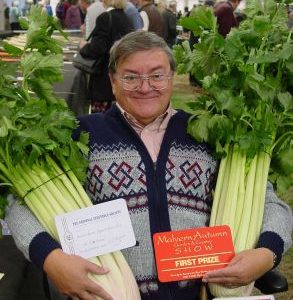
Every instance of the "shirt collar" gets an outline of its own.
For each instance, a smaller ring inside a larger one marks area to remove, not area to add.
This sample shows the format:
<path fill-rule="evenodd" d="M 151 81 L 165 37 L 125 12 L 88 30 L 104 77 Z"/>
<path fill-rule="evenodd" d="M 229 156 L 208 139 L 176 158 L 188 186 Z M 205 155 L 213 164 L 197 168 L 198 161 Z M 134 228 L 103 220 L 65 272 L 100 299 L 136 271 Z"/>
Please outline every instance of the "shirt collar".
<path fill-rule="evenodd" d="M 176 110 L 172 108 L 171 102 L 169 105 L 166 111 L 155 119 L 154 121 L 147 125 L 144 125 L 139 122 L 136 118 L 127 112 L 116 102 L 116 104 L 118 108 L 121 112 L 123 116 L 126 120 L 134 129 L 142 131 L 145 127 L 153 131 L 159 131 L 166 128 L 168 123 L 170 119 L 176 112 Z"/>

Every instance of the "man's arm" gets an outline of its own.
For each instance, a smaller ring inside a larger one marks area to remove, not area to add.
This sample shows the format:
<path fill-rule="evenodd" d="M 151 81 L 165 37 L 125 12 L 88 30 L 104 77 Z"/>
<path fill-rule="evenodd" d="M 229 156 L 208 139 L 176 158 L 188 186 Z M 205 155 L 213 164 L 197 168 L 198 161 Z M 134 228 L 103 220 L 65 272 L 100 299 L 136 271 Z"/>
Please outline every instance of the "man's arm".
<path fill-rule="evenodd" d="M 56 241 L 48 234 L 40 223 L 30 210 L 28 209 L 26 205 L 22 205 L 16 202 L 7 210 L 5 219 L 17 246 L 29 261 L 31 261 L 40 268 L 42 269 L 44 261 L 48 254 L 55 249 L 60 248 L 60 244 Z"/>
<path fill-rule="evenodd" d="M 74 255 L 68 255 L 61 250 L 59 243 L 54 240 L 45 230 L 28 208 L 15 202 L 8 211 L 5 221 L 7 222 L 18 248 L 23 252 L 27 259 L 31 261 L 47 274 L 51 281 L 56 286 L 60 293 L 72 297 L 78 296 L 78 299 L 88 299 L 89 295 L 95 295 L 106 300 L 112 300 L 112 298 L 99 284 L 88 277 L 89 273 L 100 275 L 109 273 L 109 270 L 103 268 L 81 257 Z"/>
<path fill-rule="evenodd" d="M 267 186 L 265 206 L 261 234 L 257 246 L 258 247 L 264 247 L 269 249 L 275 253 L 277 256 L 276 266 L 280 262 L 282 254 L 286 252 L 292 245 L 292 231 L 293 223 L 292 210 L 286 203 L 279 199 L 274 191 L 271 183 L 268 183 Z"/>

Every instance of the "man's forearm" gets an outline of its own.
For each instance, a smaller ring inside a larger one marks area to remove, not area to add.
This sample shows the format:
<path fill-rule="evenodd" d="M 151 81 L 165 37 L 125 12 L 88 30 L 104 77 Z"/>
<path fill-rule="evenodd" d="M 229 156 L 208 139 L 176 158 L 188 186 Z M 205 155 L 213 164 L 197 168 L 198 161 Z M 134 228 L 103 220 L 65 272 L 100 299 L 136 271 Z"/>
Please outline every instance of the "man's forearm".
<path fill-rule="evenodd" d="M 43 227 L 29 209 L 24 205 L 14 203 L 8 211 L 5 219 L 17 246 L 27 259 L 31 261 L 40 268 L 42 269 L 44 260 L 50 252 L 57 248 L 60 248 L 60 245 L 47 233 Z"/>

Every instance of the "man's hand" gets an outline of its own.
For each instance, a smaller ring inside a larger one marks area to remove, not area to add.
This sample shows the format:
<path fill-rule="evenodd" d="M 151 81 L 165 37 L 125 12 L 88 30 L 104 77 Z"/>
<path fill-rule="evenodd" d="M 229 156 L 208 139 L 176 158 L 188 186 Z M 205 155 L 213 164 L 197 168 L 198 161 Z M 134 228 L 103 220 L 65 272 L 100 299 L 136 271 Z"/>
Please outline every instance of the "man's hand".
<path fill-rule="evenodd" d="M 105 300 L 114 300 L 100 285 L 88 278 L 88 273 L 97 274 L 107 274 L 109 271 L 86 260 L 79 256 L 66 254 L 60 249 L 56 249 L 49 254 L 45 260 L 44 265 L 44 270 L 50 279 L 59 291 L 61 293 L 71 297 L 72 299 L 85 300 L 95 300 L 97 295 L 98 296 Z"/>
<path fill-rule="evenodd" d="M 258 249 L 247 250 L 243 251 L 236 255 L 231 261 L 228 266 L 222 269 L 206 273 L 203 278 L 203 282 L 214 283 L 229 287 L 236 287 L 246 285 L 254 281 L 260 277 L 268 271 L 273 267 L 274 256 L 273 252 L 266 248 L 256 248 Z"/>

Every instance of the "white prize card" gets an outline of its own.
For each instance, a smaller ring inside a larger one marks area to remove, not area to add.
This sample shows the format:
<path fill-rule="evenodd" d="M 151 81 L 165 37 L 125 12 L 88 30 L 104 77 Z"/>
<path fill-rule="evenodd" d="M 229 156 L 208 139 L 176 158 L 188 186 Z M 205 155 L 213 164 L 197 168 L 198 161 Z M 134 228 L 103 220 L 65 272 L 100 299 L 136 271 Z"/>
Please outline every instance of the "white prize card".
<path fill-rule="evenodd" d="M 275 299 L 273 295 L 261 295 L 257 296 L 253 296 L 239 297 L 231 297 L 217 298 L 212 299 L 214 300 L 273 300 Z"/>
<path fill-rule="evenodd" d="M 117 199 L 61 215 L 56 216 L 55 221 L 59 237 L 63 251 L 69 254 L 73 254 L 88 258 L 124 249 L 135 245 L 136 241 L 127 206 L 125 199 Z"/>
<path fill-rule="evenodd" d="M 4 277 L 4 273 L 0 273 L 0 280 Z"/>

